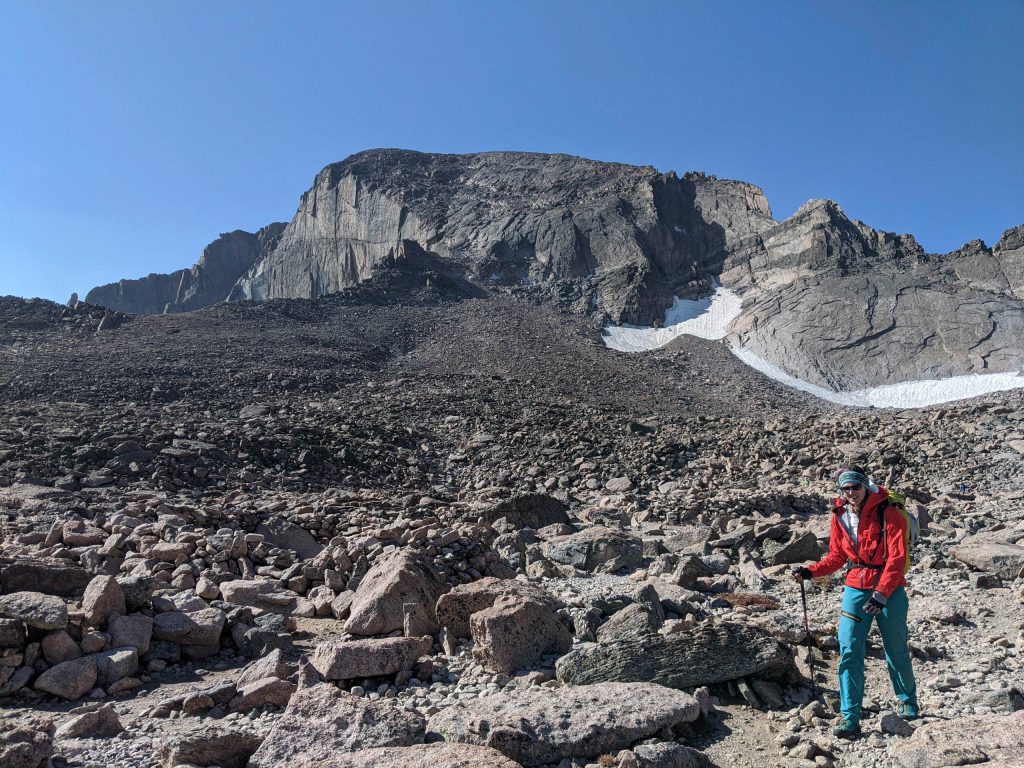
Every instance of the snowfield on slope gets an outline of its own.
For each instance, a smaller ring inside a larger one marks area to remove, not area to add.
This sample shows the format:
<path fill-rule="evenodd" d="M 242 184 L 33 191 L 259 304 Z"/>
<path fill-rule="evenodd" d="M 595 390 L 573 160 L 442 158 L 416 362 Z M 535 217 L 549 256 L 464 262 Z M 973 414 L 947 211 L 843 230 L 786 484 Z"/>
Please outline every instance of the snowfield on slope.
<path fill-rule="evenodd" d="M 861 407 L 894 408 L 919 408 L 1024 387 L 1024 377 L 1015 372 L 956 376 L 945 379 L 921 380 L 842 392 L 835 392 L 792 376 L 748 349 L 732 347 L 733 354 L 747 365 L 782 384 L 837 404 Z M 625 352 L 642 352 L 660 348 L 683 334 L 713 340 L 725 338 L 730 324 L 741 312 L 741 300 L 733 291 L 719 286 L 710 297 L 694 301 L 677 298 L 666 314 L 664 327 L 656 328 L 631 325 L 606 326 L 602 338 L 609 348 Z"/>

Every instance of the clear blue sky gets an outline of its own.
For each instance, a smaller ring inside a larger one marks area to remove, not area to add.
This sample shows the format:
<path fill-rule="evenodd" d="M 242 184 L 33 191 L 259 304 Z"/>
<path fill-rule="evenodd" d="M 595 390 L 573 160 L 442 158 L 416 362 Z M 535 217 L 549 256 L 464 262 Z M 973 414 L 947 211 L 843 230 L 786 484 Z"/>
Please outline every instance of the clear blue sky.
<path fill-rule="evenodd" d="M 835 198 L 849 215 L 880 229 L 914 234 L 928 251 L 945 252 L 977 237 L 992 245 L 1005 229 L 1024 222 L 1024 9 L 1022 0 L 818 2 L 606 2 L 601 0 L 356 2 L 186 2 L 0 0 L 0 293 L 62 300 L 102 283 L 190 266 L 218 233 L 289 220 L 318 169 L 362 149 L 393 146 L 440 153 L 511 149 L 561 153 L 748 180 L 764 188 L 777 218 L 785 218 L 811 197 Z"/>

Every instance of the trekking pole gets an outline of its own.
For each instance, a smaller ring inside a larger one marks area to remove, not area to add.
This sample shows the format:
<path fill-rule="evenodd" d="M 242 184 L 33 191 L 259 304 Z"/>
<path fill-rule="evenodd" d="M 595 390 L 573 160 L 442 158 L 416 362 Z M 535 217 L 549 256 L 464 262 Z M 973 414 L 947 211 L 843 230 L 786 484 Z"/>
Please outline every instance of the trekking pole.
<path fill-rule="evenodd" d="M 804 580 L 800 579 L 800 585 L 806 642 L 808 653 L 808 662 L 811 680 L 812 692 L 814 699 L 818 700 L 819 696 L 815 677 L 814 666 L 814 657 L 812 649 L 812 637 L 810 631 L 805 586 Z"/>

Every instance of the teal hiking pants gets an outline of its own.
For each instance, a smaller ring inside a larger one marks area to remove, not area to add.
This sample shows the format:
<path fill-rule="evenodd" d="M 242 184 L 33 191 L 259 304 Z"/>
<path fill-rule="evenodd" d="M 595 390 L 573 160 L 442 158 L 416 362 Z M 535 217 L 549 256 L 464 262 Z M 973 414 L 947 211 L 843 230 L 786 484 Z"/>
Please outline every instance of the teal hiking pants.
<path fill-rule="evenodd" d="M 876 619 L 882 636 L 888 673 L 896 696 L 902 702 L 917 706 L 916 687 L 908 644 L 907 614 L 908 600 L 904 587 L 899 587 L 889 598 L 886 605 L 878 615 L 872 616 L 863 612 L 863 606 L 871 596 L 873 590 L 862 590 L 846 586 L 844 590 L 838 633 L 840 652 L 839 677 L 840 709 L 843 716 L 859 724 L 864 690 L 864 667 L 867 639 L 873 620 Z"/>

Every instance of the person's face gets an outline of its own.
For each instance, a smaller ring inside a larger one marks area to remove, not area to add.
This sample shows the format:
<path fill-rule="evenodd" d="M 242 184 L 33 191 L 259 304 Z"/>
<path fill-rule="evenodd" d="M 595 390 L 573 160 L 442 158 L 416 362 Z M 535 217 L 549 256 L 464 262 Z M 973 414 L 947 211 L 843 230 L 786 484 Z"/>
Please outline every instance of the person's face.
<path fill-rule="evenodd" d="M 866 490 L 862 484 L 847 483 L 841 489 L 842 494 L 846 500 L 852 503 L 857 507 L 862 507 L 867 494 Z"/>

